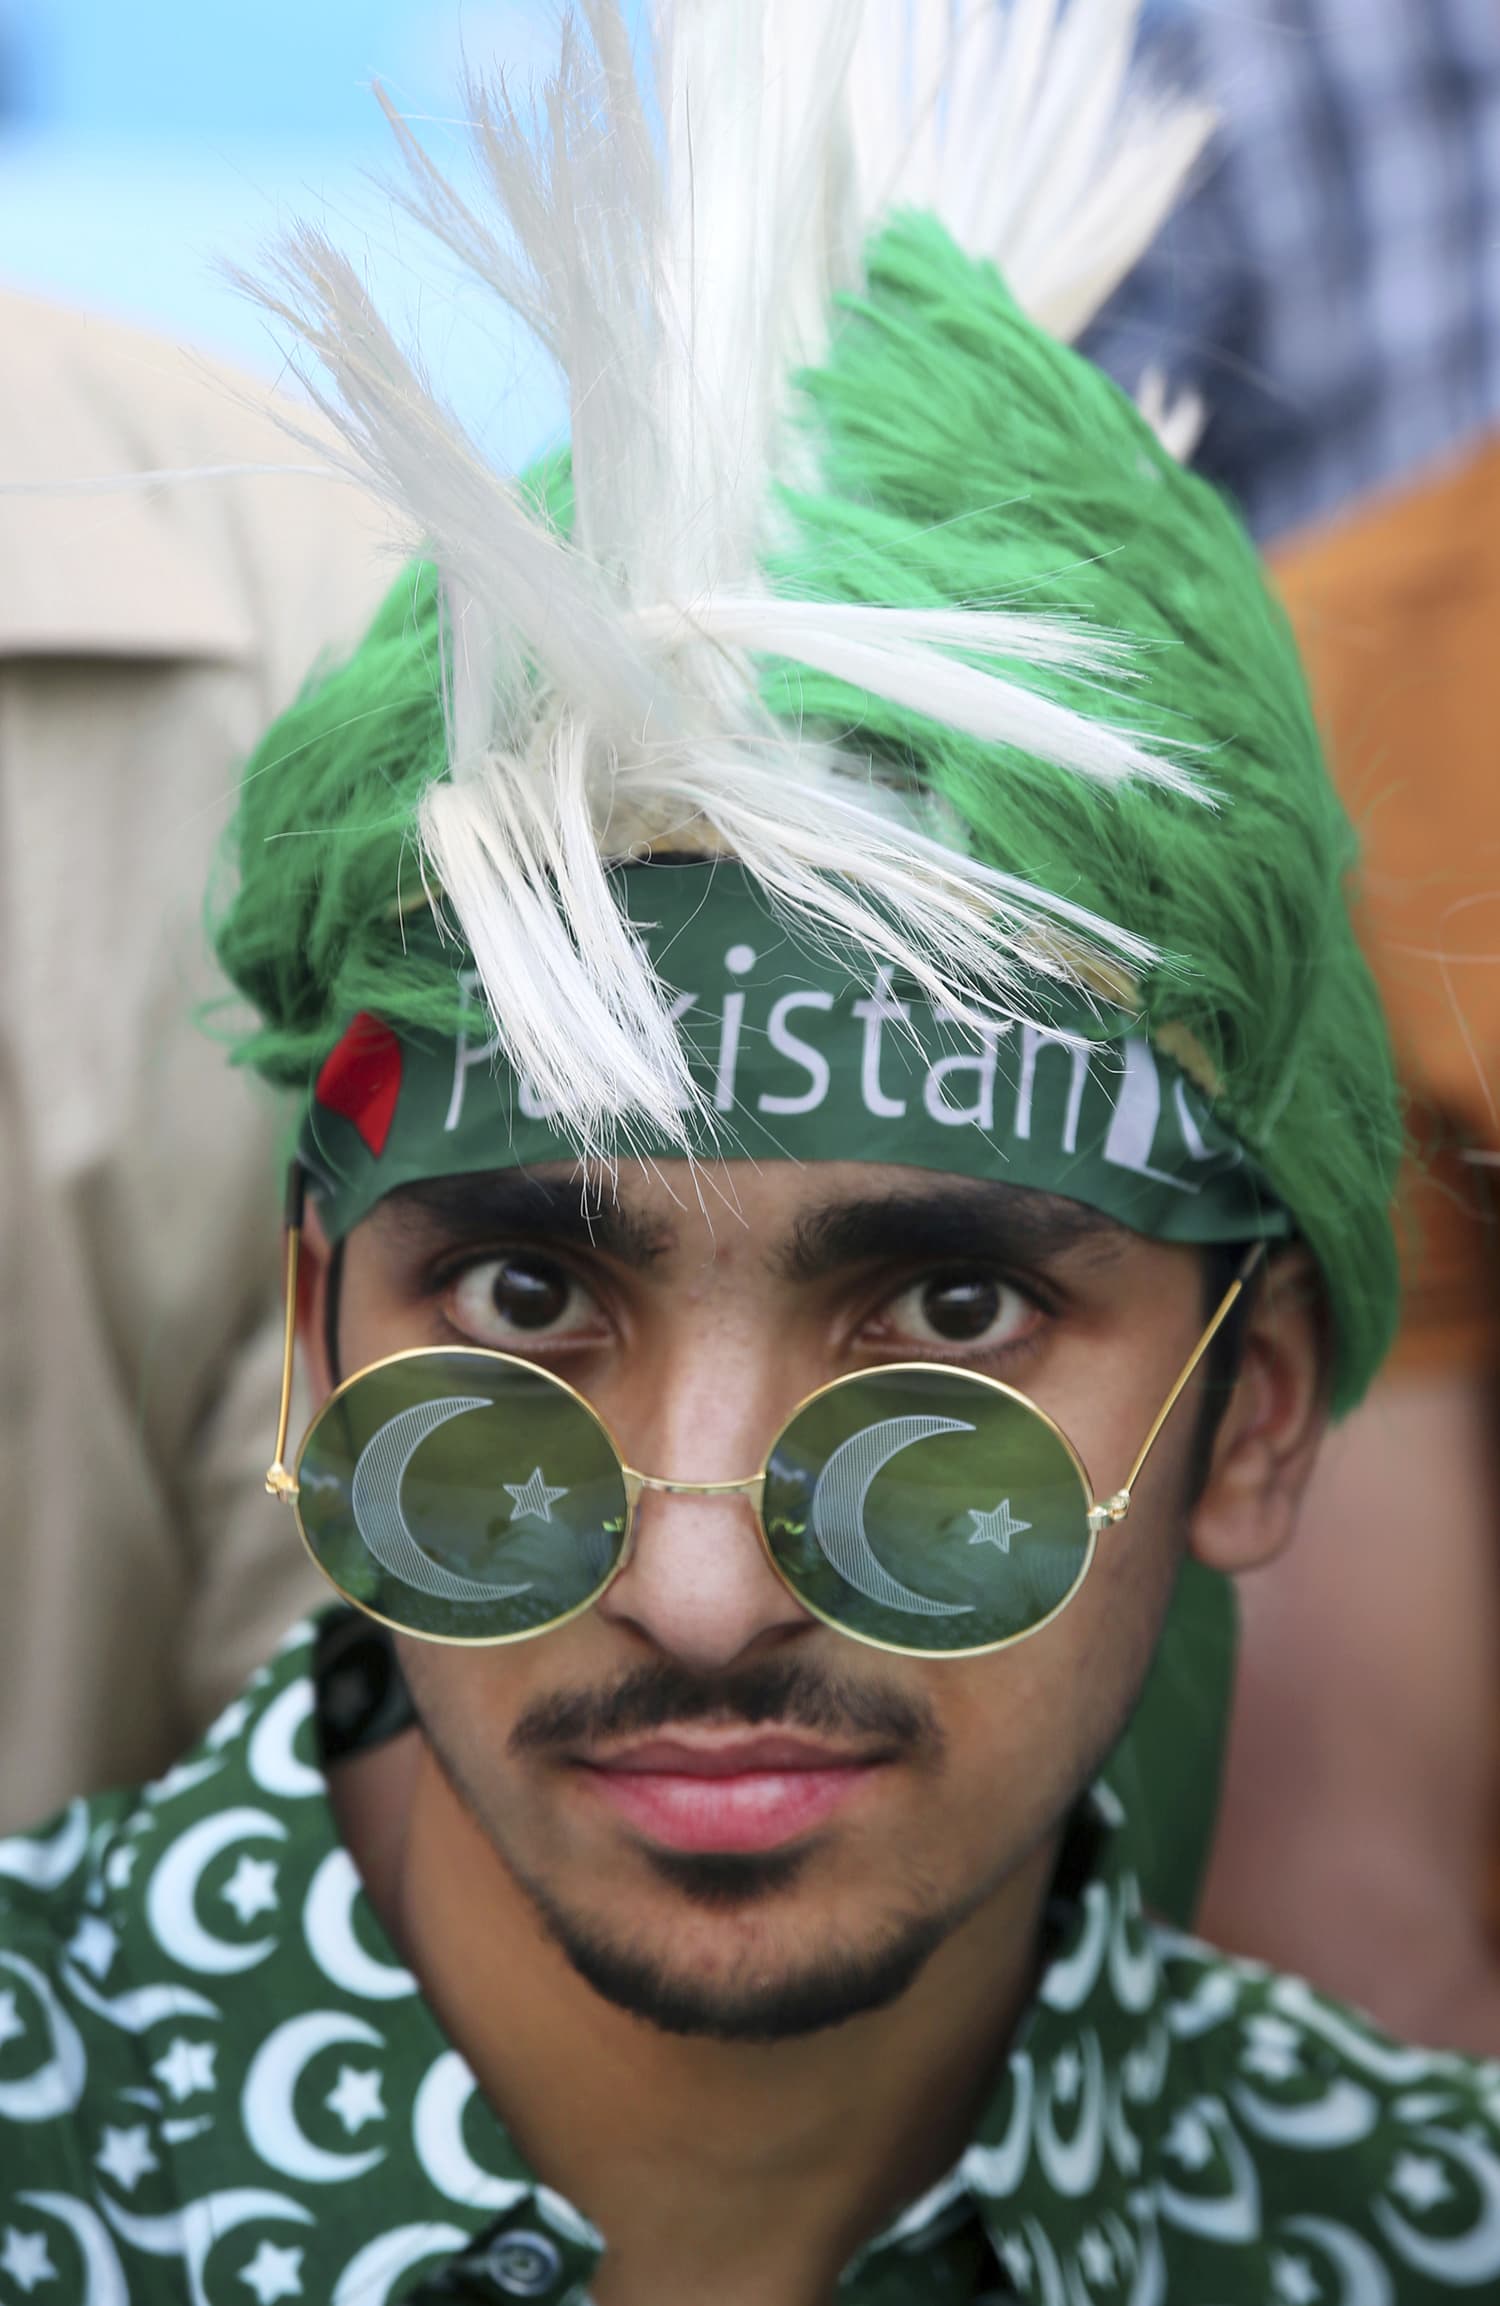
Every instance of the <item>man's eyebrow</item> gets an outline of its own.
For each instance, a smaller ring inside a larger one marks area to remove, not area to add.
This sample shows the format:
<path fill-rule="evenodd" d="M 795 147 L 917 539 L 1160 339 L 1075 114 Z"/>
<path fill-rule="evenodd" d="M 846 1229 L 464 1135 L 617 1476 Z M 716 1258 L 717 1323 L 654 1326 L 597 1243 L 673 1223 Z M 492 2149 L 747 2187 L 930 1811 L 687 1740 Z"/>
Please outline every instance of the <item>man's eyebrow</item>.
<path fill-rule="evenodd" d="M 518 1170 L 436 1178 L 397 1188 L 379 1206 L 398 1231 L 455 1243 L 503 1238 L 543 1241 L 561 1246 L 604 1251 L 630 1267 L 645 1268 L 671 1247 L 671 1230 L 634 1214 L 609 1197 L 592 1198 L 580 1176 L 553 1177 Z"/>
<path fill-rule="evenodd" d="M 994 1183 L 888 1193 L 834 1203 L 801 1216 L 777 1262 L 789 1278 L 809 1282 L 874 1258 L 968 1262 L 977 1257 L 1000 1264 L 1034 1267 L 1088 1243 L 1104 1258 L 1119 1254 L 1131 1236 L 1108 1216 L 1060 1196 Z"/>

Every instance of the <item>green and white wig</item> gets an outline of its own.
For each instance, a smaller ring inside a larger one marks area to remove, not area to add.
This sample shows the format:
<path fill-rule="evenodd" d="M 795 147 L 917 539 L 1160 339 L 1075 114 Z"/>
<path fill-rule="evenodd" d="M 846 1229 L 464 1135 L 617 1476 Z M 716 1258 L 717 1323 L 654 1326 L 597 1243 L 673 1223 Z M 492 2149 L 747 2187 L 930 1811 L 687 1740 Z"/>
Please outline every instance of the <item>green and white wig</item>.
<path fill-rule="evenodd" d="M 486 1013 L 486 1055 L 508 1086 L 491 1119 L 491 1167 L 534 1153 L 504 1136 L 518 1103 L 579 1155 L 733 1153 L 739 1141 L 685 1007 L 642 859 L 709 858 L 809 970 L 839 971 L 985 1047 L 1019 1031 L 1154 1052 L 1195 1155 L 1214 1137 L 1248 1180 L 1222 1238 L 1296 1229 L 1319 1259 L 1332 1312 L 1338 1404 L 1357 1399 L 1389 1338 L 1396 1298 L 1388 1203 L 1400 1136 L 1383 1022 L 1347 916 L 1351 834 L 1325 773 L 1293 645 L 1232 512 L 1180 464 L 1195 418 L 1150 383 L 1137 406 L 1068 346 L 1149 243 L 1212 125 L 1132 72 L 1139 0 L 675 0 L 641 61 L 614 0 L 582 0 L 551 81 L 523 111 L 500 84 L 471 79 L 464 97 L 484 194 L 462 196 L 399 121 L 404 205 L 545 344 L 571 389 L 570 444 L 520 479 L 495 471 L 380 320 L 354 267 L 313 231 L 295 236 L 265 296 L 301 336 L 355 468 L 398 508 L 416 553 L 353 660 L 316 681 L 249 763 L 237 829 L 239 887 L 218 929 L 222 961 L 262 1018 L 240 1052 L 270 1078 L 309 1094 L 357 1017 L 417 1049 Z"/>

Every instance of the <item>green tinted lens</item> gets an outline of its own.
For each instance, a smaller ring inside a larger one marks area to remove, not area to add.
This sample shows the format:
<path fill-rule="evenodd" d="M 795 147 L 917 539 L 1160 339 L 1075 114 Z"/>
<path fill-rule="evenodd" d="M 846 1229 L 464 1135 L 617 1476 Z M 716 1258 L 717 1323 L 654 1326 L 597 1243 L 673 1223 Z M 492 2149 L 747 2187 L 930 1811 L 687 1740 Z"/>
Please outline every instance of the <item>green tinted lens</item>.
<path fill-rule="evenodd" d="M 1034 1407 L 996 1383 L 936 1367 L 902 1367 L 870 1372 L 840 1382 L 811 1399 L 784 1430 L 769 1461 L 763 1507 L 768 1543 L 788 1582 L 815 1612 L 851 1633 L 903 1651 L 950 1653 L 988 1648 L 1035 1629 L 1061 1605 L 1081 1579 L 1092 1553 L 1088 1492 L 1081 1469 L 1063 1438 Z"/>
<path fill-rule="evenodd" d="M 310 1430 L 298 1462 L 299 1516 L 310 1550 L 330 1580 L 348 1599 L 406 1630 L 449 1639 L 501 1640 L 539 1630 L 586 1606 L 610 1578 L 626 1540 L 627 1499 L 620 1463 L 608 1436 L 590 1410 L 562 1384 L 524 1363 L 482 1352 L 435 1350 L 402 1355 L 360 1374 L 329 1402 Z"/>

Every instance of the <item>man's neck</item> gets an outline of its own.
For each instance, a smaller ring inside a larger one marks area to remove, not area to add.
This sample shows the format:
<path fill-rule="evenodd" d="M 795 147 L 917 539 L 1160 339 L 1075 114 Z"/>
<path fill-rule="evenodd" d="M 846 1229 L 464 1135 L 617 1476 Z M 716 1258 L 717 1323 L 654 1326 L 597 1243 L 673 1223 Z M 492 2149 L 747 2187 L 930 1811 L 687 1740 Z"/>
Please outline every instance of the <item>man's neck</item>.
<path fill-rule="evenodd" d="M 669 2036 L 605 2001 L 580 1979 L 414 1732 L 336 1771 L 332 1789 L 342 1831 L 378 1912 L 434 2012 L 533 2169 L 595 2221 L 609 2247 L 590 2291 L 599 2306 L 699 2306 L 824 2306 L 851 2254 L 952 2166 L 994 2081 L 1034 1979 L 1040 1917 L 1057 1850 L 1045 1845 L 945 1939 L 909 1990 L 891 2007 L 802 2038 L 763 2046 Z"/>

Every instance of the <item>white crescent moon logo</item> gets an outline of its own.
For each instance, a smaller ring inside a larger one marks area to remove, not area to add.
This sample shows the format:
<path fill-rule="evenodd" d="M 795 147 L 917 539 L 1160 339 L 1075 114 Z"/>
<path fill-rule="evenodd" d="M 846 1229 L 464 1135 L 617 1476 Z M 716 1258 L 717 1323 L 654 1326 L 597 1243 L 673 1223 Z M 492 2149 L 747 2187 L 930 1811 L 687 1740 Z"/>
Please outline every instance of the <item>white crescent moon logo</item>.
<path fill-rule="evenodd" d="M 1072 2199 L 1085 2196 L 1096 2186 L 1103 2163 L 1105 2100 L 1103 2060 L 1097 2036 L 1091 2032 L 1083 2037 L 1083 2101 L 1074 2134 L 1066 2141 L 1059 2134 L 1053 2115 L 1055 2091 L 1051 2079 L 1038 2105 L 1035 2143 L 1044 2171 L 1057 2192 Z"/>
<path fill-rule="evenodd" d="M 92 2012 L 131 2036 L 145 2033 L 154 2025 L 170 2019 L 195 2018 L 217 2020 L 223 2015 L 218 2005 L 195 1990 L 171 1984 L 141 1986 L 110 1998 L 100 1993 L 73 1963 L 64 1961 L 62 1975 L 71 1995 Z"/>
<path fill-rule="evenodd" d="M 28 2192 L 18 2197 L 21 2203 L 51 2216 L 69 2229 L 77 2243 L 82 2258 L 87 2286 L 78 2306 L 130 2306 L 125 2277 L 107 2228 L 97 2213 L 77 2199 L 50 2192 Z"/>
<path fill-rule="evenodd" d="M 29 2077 L 0 2085 L 0 2118 L 16 2123 L 37 2123 L 71 2112 L 79 2103 L 85 2087 L 87 2061 L 82 2038 L 42 1972 L 21 1956 L 0 1951 L 0 1966 L 21 1977 L 34 1993 L 47 2022 L 53 2049 L 49 2061 Z"/>
<path fill-rule="evenodd" d="M 246 1760 L 251 1774 L 260 1789 L 273 1797 L 296 1799 L 326 1793 L 326 1781 L 321 1771 L 300 1759 L 295 1750 L 296 1734 L 314 1710 L 314 1695 L 310 1678 L 293 1682 L 263 1711 L 250 1737 Z"/>
<path fill-rule="evenodd" d="M 313 1958 L 328 1980 L 342 1989 L 362 1999 L 388 2000 L 409 1996 L 416 1991 L 416 1982 L 410 1971 L 368 1955 L 354 1935 L 353 1910 L 361 1889 L 360 1877 L 347 1851 L 340 1845 L 321 1862 L 311 1883 L 304 1910 L 304 1932 Z"/>
<path fill-rule="evenodd" d="M 339 2043 L 384 2049 L 383 2036 L 357 2016 L 317 2011 L 286 2021 L 267 2037 L 251 2063 L 240 2101 L 247 2141 L 266 2164 L 291 2179 L 318 2184 L 353 2178 L 371 2169 L 385 2157 L 381 2147 L 348 2153 L 331 2151 L 313 2144 L 298 2125 L 293 2104 L 296 2086 L 309 2062 L 322 2050 Z"/>
<path fill-rule="evenodd" d="M 429 2256 L 450 2255 L 465 2247 L 473 2237 L 457 2227 L 438 2223 L 419 2223 L 394 2229 L 363 2246 L 345 2268 L 333 2293 L 332 2306 L 386 2306 L 397 2278 Z"/>
<path fill-rule="evenodd" d="M 1374 2095 L 1346 2077 L 1337 2077 L 1320 2099 L 1285 2108 L 1242 2083 L 1235 2086 L 1232 2093 L 1235 2109 L 1251 2131 L 1276 2143 L 1320 2150 L 1348 2145 L 1367 2137 L 1376 2127 L 1379 2109 Z"/>
<path fill-rule="evenodd" d="M 88 1839 L 88 1813 L 83 1800 L 76 1800 L 69 1808 L 55 1833 L 47 1840 L 18 1836 L 0 1841 L 0 1877 L 17 1880 L 29 1886 L 49 1890 L 58 1887 L 71 1874 L 84 1855 Z"/>
<path fill-rule="evenodd" d="M 447 2198 L 477 2210 L 504 2211 L 533 2192 L 521 2181 L 501 2178 L 482 2169 L 469 2152 L 462 2137 L 463 2113 L 477 2085 L 466 2063 L 457 2051 L 446 2051 L 437 2058 L 419 2086 L 414 2109 L 413 2134 L 418 2158 L 430 2181 Z"/>
<path fill-rule="evenodd" d="M 1407 2264 L 1436 2283 L 1454 2287 L 1493 2282 L 1500 2273 L 1500 2163 L 1494 2153 L 1457 2132 L 1436 2126 L 1412 2135 L 1412 2142 L 1442 2149 L 1473 2178 L 1482 2200 L 1480 2217 L 1467 2234 L 1441 2240 L 1424 2235 L 1383 2199 L 1373 2205 L 1374 2219 Z"/>
<path fill-rule="evenodd" d="M 372 1436 L 362 1451 L 353 1474 L 351 1500 L 354 1517 L 367 1550 L 380 1566 L 410 1589 L 448 1602 L 493 1604 L 529 1592 L 531 1581 L 502 1586 L 466 1578 L 440 1565 L 416 1544 L 405 1517 L 401 1493 L 405 1472 L 419 1445 L 441 1426 L 468 1412 L 494 1406 L 486 1397 L 450 1397 L 418 1404 L 395 1415 Z"/>
<path fill-rule="evenodd" d="M 240 1838 L 285 1839 L 286 1828 L 267 1812 L 252 1808 L 235 1808 L 206 1818 L 184 1832 L 159 1861 L 148 1885 L 146 1908 L 151 1928 L 164 1953 L 185 1968 L 203 1974 L 231 1974 L 255 1966 L 272 1952 L 276 1941 L 270 1937 L 239 1945 L 216 1937 L 203 1926 L 195 1904 L 202 1874 L 215 1857 Z"/>
<path fill-rule="evenodd" d="M 1070 2012 L 1081 2008 L 1102 1975 L 1114 1916 L 1108 1887 L 1097 1881 L 1086 1884 L 1083 1894 L 1084 1925 L 1074 1952 L 1053 1962 L 1045 1972 L 1038 1998 L 1055 2010 Z"/>
<path fill-rule="evenodd" d="M 1341 2278 L 1340 2297 L 1335 2306 L 1395 2306 L 1395 2292 L 1385 2263 L 1364 2240 L 1330 2220 L 1311 2216 L 1287 2218 L 1280 2232 L 1309 2242 L 1322 2253 Z"/>
<path fill-rule="evenodd" d="M 101 2195 L 107 2218 L 118 2234 L 134 2248 L 155 2257 L 180 2257 L 184 2263 L 191 2306 L 210 2306 L 203 2280 L 205 2264 L 215 2245 L 243 2225 L 262 2219 L 306 2226 L 316 2223 L 310 2210 L 290 2198 L 259 2188 L 230 2188 L 205 2196 L 179 2210 L 162 2216 L 140 2216 Z"/>
<path fill-rule="evenodd" d="M 828 1562 L 849 1586 L 877 1604 L 907 1614 L 936 1617 L 972 1614 L 971 1605 L 946 1604 L 906 1587 L 887 1572 L 873 1552 L 863 1523 L 866 1498 L 878 1474 L 902 1449 L 943 1432 L 974 1432 L 972 1424 L 927 1414 L 879 1421 L 855 1434 L 834 1450 L 819 1474 L 810 1504 L 813 1536 Z"/>
<path fill-rule="evenodd" d="M 1253 2242 L 1261 2227 L 1260 2187 L 1256 2167 L 1220 2101 L 1200 2097 L 1189 2104 L 1213 2136 L 1230 2170 L 1230 2192 L 1212 2198 L 1186 2195 L 1163 2180 L 1158 2182 L 1158 2201 L 1163 2214 L 1179 2229 L 1224 2243 Z"/>

